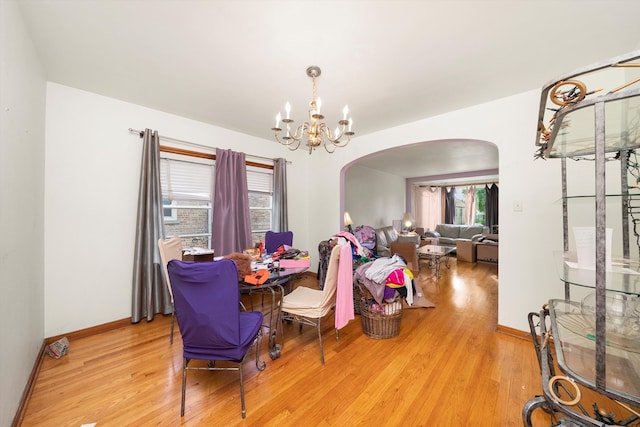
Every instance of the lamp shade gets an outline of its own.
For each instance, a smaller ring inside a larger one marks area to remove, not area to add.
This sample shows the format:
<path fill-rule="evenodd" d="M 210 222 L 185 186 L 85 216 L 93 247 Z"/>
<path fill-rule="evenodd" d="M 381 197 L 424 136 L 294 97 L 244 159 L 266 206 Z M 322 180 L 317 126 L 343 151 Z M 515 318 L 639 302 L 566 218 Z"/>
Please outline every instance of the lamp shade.
<path fill-rule="evenodd" d="M 353 225 L 353 222 L 350 216 L 349 212 L 345 211 L 344 214 L 344 226 L 349 226 Z"/>
<path fill-rule="evenodd" d="M 403 230 L 412 230 L 414 225 L 414 221 L 413 217 L 411 213 L 405 212 L 403 215 L 402 222 L 402 226 Z"/>

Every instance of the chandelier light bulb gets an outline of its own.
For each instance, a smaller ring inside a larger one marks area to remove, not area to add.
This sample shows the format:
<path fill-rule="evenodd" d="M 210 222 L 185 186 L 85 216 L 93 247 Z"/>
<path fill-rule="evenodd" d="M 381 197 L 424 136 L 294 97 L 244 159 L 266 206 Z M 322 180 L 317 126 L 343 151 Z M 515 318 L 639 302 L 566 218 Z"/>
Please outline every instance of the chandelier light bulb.
<path fill-rule="evenodd" d="M 279 123 L 281 119 L 281 115 L 279 111 L 278 114 L 276 116 L 276 121 L 275 128 L 278 128 L 279 127 Z"/>
<path fill-rule="evenodd" d="M 290 103 L 287 101 L 285 105 L 286 119 L 290 119 L 290 115 L 291 107 Z"/>
<path fill-rule="evenodd" d="M 349 113 L 348 105 L 345 105 L 344 109 L 343 107 L 343 120 L 346 120 L 347 119 L 348 111 Z"/>
<path fill-rule="evenodd" d="M 348 131 L 351 132 L 352 124 L 353 121 L 352 118 L 349 118 L 349 122 Z"/>
<path fill-rule="evenodd" d="M 316 103 L 316 114 L 320 114 L 320 110 L 322 103 L 321 99 L 318 96 Z"/>

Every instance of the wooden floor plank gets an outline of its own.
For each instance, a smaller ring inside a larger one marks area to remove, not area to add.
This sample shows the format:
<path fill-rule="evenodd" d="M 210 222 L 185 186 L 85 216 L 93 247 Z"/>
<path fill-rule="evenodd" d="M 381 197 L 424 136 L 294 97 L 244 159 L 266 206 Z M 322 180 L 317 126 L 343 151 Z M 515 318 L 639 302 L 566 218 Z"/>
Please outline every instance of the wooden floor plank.
<path fill-rule="evenodd" d="M 261 358 L 268 363 L 263 372 L 256 370 L 252 354 L 244 366 L 247 419 L 241 419 L 238 372 L 189 372 L 187 378 L 186 415 L 180 418 L 182 351 L 180 334 L 176 332 L 173 346 L 168 342 L 170 316 L 157 316 L 154 320 L 72 340 L 68 355 L 58 360 L 45 358 L 25 413 L 23 426 L 77 426 L 96 421 L 97 426 L 146 425 L 172 426 L 177 425 L 342 426 L 346 425 L 485 426 L 521 425 L 521 409 L 525 402 L 541 391 L 537 362 L 531 342 L 497 332 L 497 265 L 459 262 L 453 259 L 451 269 L 444 268 L 438 284 L 433 277 L 433 271 L 424 266 L 416 280 L 436 308 L 404 309 L 399 337 L 378 340 L 363 335 L 360 315 L 340 331 L 340 338 L 336 342 L 331 315 L 322 322 L 325 364 L 321 365 L 316 330 L 306 326 L 300 333 L 296 325 L 284 324 L 285 344 L 280 358 L 273 360 L 268 357 L 266 333 L 261 345 Z M 541 425 L 550 425 L 549 416 L 538 410 L 533 419 Z M 314 280 L 305 277 L 300 284 L 314 286 Z"/>

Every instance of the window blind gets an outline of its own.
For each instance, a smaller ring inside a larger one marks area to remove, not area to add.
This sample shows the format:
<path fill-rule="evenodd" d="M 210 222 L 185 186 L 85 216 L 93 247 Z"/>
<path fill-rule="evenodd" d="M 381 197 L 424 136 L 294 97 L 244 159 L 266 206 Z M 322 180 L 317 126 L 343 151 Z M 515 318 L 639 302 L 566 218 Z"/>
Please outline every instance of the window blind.
<path fill-rule="evenodd" d="M 161 161 L 161 187 L 163 199 L 168 200 L 210 200 L 213 182 L 213 161 L 201 160 L 194 161 L 175 158 L 171 156 L 162 156 Z M 273 170 L 248 166 L 247 171 L 248 191 L 272 194 L 273 190 Z"/>
<path fill-rule="evenodd" d="M 212 164 L 208 164 L 196 162 L 179 160 L 167 158 L 161 158 L 161 187 L 163 199 L 168 200 L 210 200 L 211 196 L 212 174 Z"/>
<path fill-rule="evenodd" d="M 273 190 L 273 172 L 272 170 L 253 167 L 247 167 L 247 176 L 248 190 L 252 192 L 260 192 L 272 194 Z"/>

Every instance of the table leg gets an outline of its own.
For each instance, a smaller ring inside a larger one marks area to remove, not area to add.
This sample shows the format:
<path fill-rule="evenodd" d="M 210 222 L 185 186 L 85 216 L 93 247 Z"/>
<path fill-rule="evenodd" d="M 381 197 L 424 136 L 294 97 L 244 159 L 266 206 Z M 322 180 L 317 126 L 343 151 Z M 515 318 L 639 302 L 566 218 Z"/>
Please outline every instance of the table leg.
<path fill-rule="evenodd" d="M 270 357 L 274 360 L 280 357 L 282 348 L 284 344 L 284 331 L 280 328 L 281 310 L 281 306 L 279 303 L 277 307 L 277 312 L 275 324 L 272 330 L 270 327 L 270 337 L 269 341 Z M 280 301 L 284 295 L 284 285 L 280 283 L 274 286 L 280 291 Z M 280 329 L 281 339 L 281 344 L 277 344 L 277 337 L 278 329 Z M 272 317 L 273 315 L 273 306 L 272 307 Z"/>
<path fill-rule="evenodd" d="M 450 254 L 446 254 L 445 257 L 445 264 L 448 269 L 450 269 Z"/>

